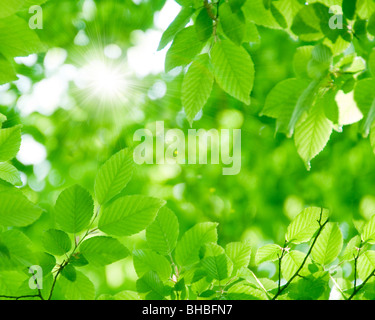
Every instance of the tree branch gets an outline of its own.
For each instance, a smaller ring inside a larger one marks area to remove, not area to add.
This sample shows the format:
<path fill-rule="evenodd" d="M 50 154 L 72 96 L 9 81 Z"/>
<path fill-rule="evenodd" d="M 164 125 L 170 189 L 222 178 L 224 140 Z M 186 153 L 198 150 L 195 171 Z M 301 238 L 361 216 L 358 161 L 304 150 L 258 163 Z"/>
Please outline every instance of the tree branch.
<path fill-rule="evenodd" d="M 305 257 L 302 263 L 298 269 L 295 273 L 283 287 L 279 287 L 278 291 L 272 299 L 272 300 L 276 300 L 277 297 L 281 295 L 284 290 L 289 287 L 289 286 L 296 277 L 299 276 L 299 272 L 302 270 L 308 259 L 313 249 L 318 238 L 325 226 L 329 221 L 329 218 L 322 224 L 321 225 L 323 213 L 323 208 L 322 208 L 320 216 L 318 223 L 319 223 L 319 229 L 310 247 L 308 252 Z M 281 270 L 281 261 L 280 263 L 280 272 Z"/>

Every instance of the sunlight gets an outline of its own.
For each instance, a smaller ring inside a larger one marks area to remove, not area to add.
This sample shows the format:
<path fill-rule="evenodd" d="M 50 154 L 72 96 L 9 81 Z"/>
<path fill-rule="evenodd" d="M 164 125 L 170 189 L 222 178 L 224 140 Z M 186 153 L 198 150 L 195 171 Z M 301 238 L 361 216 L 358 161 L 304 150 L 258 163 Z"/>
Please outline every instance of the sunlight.
<path fill-rule="evenodd" d="M 102 103 L 122 103 L 128 100 L 127 97 L 128 82 L 124 65 L 111 63 L 100 59 L 95 59 L 91 61 L 80 70 L 80 83 L 79 87 L 84 90 L 91 98 L 98 99 Z"/>

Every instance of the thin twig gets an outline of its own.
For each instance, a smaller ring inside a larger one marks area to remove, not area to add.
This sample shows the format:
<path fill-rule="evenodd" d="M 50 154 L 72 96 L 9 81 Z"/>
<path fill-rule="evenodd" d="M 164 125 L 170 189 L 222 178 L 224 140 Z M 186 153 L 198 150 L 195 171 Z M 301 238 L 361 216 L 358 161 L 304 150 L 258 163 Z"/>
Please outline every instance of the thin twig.
<path fill-rule="evenodd" d="M 298 269 L 295 273 L 283 287 L 281 287 L 272 299 L 272 300 L 276 300 L 277 297 L 281 295 L 284 290 L 286 290 L 292 282 L 298 275 L 299 277 L 299 272 L 302 270 L 306 263 L 313 249 L 318 238 L 325 226 L 329 221 L 329 217 L 324 223 L 325 224 L 321 224 L 322 220 L 323 212 L 323 208 L 322 208 L 319 221 L 318 220 L 319 225 L 319 229 L 310 247 L 308 252 L 305 257 L 302 263 Z"/>

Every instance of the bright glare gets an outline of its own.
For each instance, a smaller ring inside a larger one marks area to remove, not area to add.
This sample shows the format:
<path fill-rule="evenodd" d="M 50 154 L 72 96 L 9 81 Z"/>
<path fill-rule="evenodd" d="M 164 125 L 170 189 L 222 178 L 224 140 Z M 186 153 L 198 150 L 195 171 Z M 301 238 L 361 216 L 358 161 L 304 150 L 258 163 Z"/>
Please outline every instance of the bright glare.
<path fill-rule="evenodd" d="M 103 103 L 121 103 L 127 101 L 126 93 L 127 95 L 128 83 L 126 73 L 124 69 L 124 65 L 112 63 L 97 59 L 90 62 L 80 70 L 80 75 L 79 87 L 85 90 L 88 96 Z"/>

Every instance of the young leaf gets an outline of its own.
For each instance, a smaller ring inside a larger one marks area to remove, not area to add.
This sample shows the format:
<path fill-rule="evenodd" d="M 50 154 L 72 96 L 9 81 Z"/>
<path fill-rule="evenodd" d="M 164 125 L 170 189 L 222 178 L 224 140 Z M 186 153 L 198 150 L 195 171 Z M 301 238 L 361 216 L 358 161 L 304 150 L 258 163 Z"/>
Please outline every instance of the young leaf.
<path fill-rule="evenodd" d="M 170 279 L 172 271 L 170 262 L 163 256 L 156 253 L 151 250 L 135 250 L 133 253 L 133 259 L 134 267 L 138 276 L 141 277 L 149 271 L 153 271 L 157 273 L 159 277 L 162 281 Z"/>
<path fill-rule="evenodd" d="M 183 7 L 177 16 L 174 20 L 169 26 L 163 34 L 161 39 L 157 51 L 161 50 L 171 41 L 172 41 L 175 35 L 184 28 L 189 21 L 195 10 L 193 8 L 189 7 Z"/>
<path fill-rule="evenodd" d="M 64 277 L 70 281 L 74 282 L 76 280 L 77 276 L 77 274 L 75 268 L 71 264 L 67 264 L 63 269 L 61 273 L 63 277 Z"/>
<path fill-rule="evenodd" d="M 365 281 L 369 275 L 370 276 L 375 270 L 375 251 L 367 251 L 362 254 L 361 255 L 358 260 L 358 266 L 357 264 L 359 278 L 363 281 Z"/>
<path fill-rule="evenodd" d="M 95 181 L 95 194 L 99 204 L 103 205 L 109 201 L 121 192 L 126 186 L 131 179 L 133 172 L 133 159 L 132 152 L 128 149 L 123 149 L 114 155 L 100 168 Z"/>
<path fill-rule="evenodd" d="M 228 291 L 227 296 L 229 300 L 268 300 L 268 298 L 266 294 L 262 290 L 258 288 L 254 285 L 250 284 L 245 281 L 244 281 L 237 283 L 229 288 Z"/>
<path fill-rule="evenodd" d="M 324 266 L 328 265 L 334 261 L 340 253 L 343 245 L 343 237 L 341 232 L 337 224 L 338 223 L 328 223 L 324 228 L 318 238 L 311 253 L 312 259 L 316 262 Z"/>
<path fill-rule="evenodd" d="M 57 199 L 54 211 L 55 215 L 55 221 L 64 231 L 75 234 L 80 232 L 87 228 L 93 215 L 94 204 L 91 195 L 83 188 L 78 185 L 75 185 L 63 191 Z"/>
<path fill-rule="evenodd" d="M 279 245 L 273 244 L 269 244 L 259 248 L 256 254 L 255 260 L 257 265 L 258 265 L 264 262 L 271 261 L 275 261 L 279 259 L 281 257 L 282 253 L 282 249 Z"/>
<path fill-rule="evenodd" d="M 280 26 L 285 29 L 286 28 L 288 27 L 288 24 L 285 18 L 275 5 L 271 4 L 271 5 L 270 9 L 273 16 Z"/>
<path fill-rule="evenodd" d="M 251 256 L 251 247 L 250 243 L 246 242 L 231 242 L 233 243 L 228 243 L 225 248 L 225 251 L 227 255 L 231 260 L 233 263 L 233 273 L 238 272 L 236 271 L 242 268 L 242 267 L 246 267 L 249 265 Z"/>
<path fill-rule="evenodd" d="M 95 266 L 104 266 L 110 264 L 127 257 L 129 253 L 128 249 L 121 244 L 118 240 L 110 237 L 104 236 L 96 236 L 82 242 L 79 248 L 80 252 L 87 260 L 87 261 Z"/>
<path fill-rule="evenodd" d="M 171 46 L 167 53 L 165 63 L 165 71 L 167 72 L 175 68 L 175 67 L 188 65 L 194 58 L 203 49 L 204 43 L 198 39 L 198 36 L 194 26 L 190 26 L 177 33 Z"/>
<path fill-rule="evenodd" d="M 287 79 L 277 84 L 271 91 L 268 95 L 265 104 L 262 114 L 267 116 L 272 117 L 277 119 L 276 128 L 277 130 L 286 134 L 290 133 L 288 127 L 294 110 L 298 102 L 298 100 L 301 95 L 308 86 L 309 83 L 308 80 L 302 79 Z"/>
<path fill-rule="evenodd" d="M 22 184 L 21 177 L 20 179 L 20 174 L 16 168 L 10 164 L 8 163 L 0 163 L 0 179 L 2 179 L 12 184 L 17 186 L 21 186 Z"/>
<path fill-rule="evenodd" d="M 3 84 L 13 81 L 17 80 L 17 78 L 15 70 L 11 62 L 10 62 L 5 59 L 2 59 L 0 56 L 0 85 Z M 1 129 L 1 125 L 0 127 Z"/>
<path fill-rule="evenodd" d="M 191 65 L 187 73 L 184 78 L 182 86 L 182 94 L 181 98 L 184 109 L 188 120 L 191 126 L 197 113 L 203 108 L 207 101 L 211 93 L 214 81 L 214 77 L 210 70 L 210 63 L 208 54 L 204 54 L 197 57 L 195 61 Z"/>
<path fill-rule="evenodd" d="M 354 98 L 357 103 L 357 105 L 364 117 L 361 127 L 362 133 L 365 137 L 368 136 L 372 125 L 375 119 L 375 91 L 373 90 L 375 83 L 375 81 L 372 77 L 367 79 L 359 80 L 355 88 L 354 94 Z"/>
<path fill-rule="evenodd" d="M 359 235 L 357 235 L 350 240 L 345 249 L 343 255 L 342 260 L 345 261 L 349 261 L 354 260 L 354 258 L 358 255 L 359 251 L 360 243 L 361 243 L 361 239 Z"/>
<path fill-rule="evenodd" d="M 375 216 L 374 214 L 364 227 L 362 232 L 361 237 L 363 242 L 367 242 L 371 244 L 375 244 Z"/>
<path fill-rule="evenodd" d="M 312 55 L 312 51 L 314 50 L 314 46 L 303 46 L 298 48 L 297 47 L 293 60 L 293 67 L 297 77 L 302 78 L 309 78 L 308 69 L 307 71 L 307 66 L 310 60 Z"/>
<path fill-rule="evenodd" d="M 271 28 L 280 29 L 280 26 L 274 18 L 271 12 L 265 8 L 264 3 L 263 5 L 263 0 L 250 0 L 252 1 L 247 1 L 243 4 L 242 9 L 242 10 L 245 15 L 247 20 L 255 23 L 259 25 L 265 26 Z"/>
<path fill-rule="evenodd" d="M 94 300 L 95 296 L 95 288 L 93 284 L 82 272 L 76 271 L 76 277 L 75 281 L 71 281 L 64 277 L 60 277 L 57 283 L 60 289 L 63 296 L 68 300 Z"/>
<path fill-rule="evenodd" d="M 0 129 L 0 162 L 3 162 L 8 161 L 15 157 L 19 150 L 21 142 L 21 125 L 18 125 L 13 127 L 4 129 Z"/>
<path fill-rule="evenodd" d="M 132 196 L 127 196 L 117 199 L 104 209 L 99 220 L 99 229 L 108 234 L 118 236 L 129 236 L 137 233 L 143 230 L 153 222 L 159 210 L 165 203 L 163 200 L 153 198 L 139 195 L 134 195 Z"/>
<path fill-rule="evenodd" d="M 2 5 L 2 9 L 0 12 L 0 18 L 2 18 L 7 17 L 16 13 L 22 6 L 26 0 L 8 0 Z"/>
<path fill-rule="evenodd" d="M 176 246 L 179 233 L 179 225 L 178 220 L 176 216 L 171 210 L 166 207 L 162 207 L 159 211 L 157 216 L 155 220 L 152 224 L 147 227 L 146 232 L 146 237 L 148 244 L 150 248 L 162 255 L 169 255 L 173 251 Z"/>
<path fill-rule="evenodd" d="M 315 105 L 311 110 L 307 117 L 307 119 L 301 123 L 296 127 L 295 136 L 295 143 L 299 154 L 304 161 L 307 167 L 310 168 L 310 162 L 317 154 L 321 152 L 328 142 L 332 132 L 333 128 L 332 123 L 326 117 L 323 109 L 321 105 Z"/>
<path fill-rule="evenodd" d="M 217 241 L 217 223 L 207 222 L 205 223 L 200 223 L 196 225 L 190 229 L 184 234 L 179 242 L 178 242 L 175 253 L 176 262 L 181 266 L 187 266 L 199 262 L 199 253 L 200 249 L 204 244 Z"/>
<path fill-rule="evenodd" d="M 70 251 L 71 247 L 71 241 L 66 233 L 60 230 L 52 229 L 45 231 L 43 238 L 43 244 L 45 248 L 46 251 L 52 254 L 57 256 L 61 256 Z"/>
<path fill-rule="evenodd" d="M 303 210 L 292 222 L 288 227 L 286 235 L 286 239 L 288 242 L 292 242 L 296 244 L 306 242 L 310 240 L 314 234 L 319 228 L 319 222 L 321 219 L 321 224 L 325 223 L 328 218 L 328 210 L 316 207 L 310 207 Z"/>
<path fill-rule="evenodd" d="M 24 268 L 34 264 L 37 262 L 34 253 L 31 251 L 32 243 L 31 241 L 25 234 L 18 230 L 8 230 L 0 234 L 0 270 L 15 270 L 18 268 Z"/>
<path fill-rule="evenodd" d="M 213 22 L 211 18 L 208 14 L 206 9 L 202 8 L 197 17 L 195 21 L 195 28 L 197 33 L 198 39 L 204 42 L 208 41 L 211 36 L 212 36 L 213 32 Z"/>
<path fill-rule="evenodd" d="M 170 292 L 170 287 L 166 287 L 155 272 L 151 271 L 149 271 L 144 275 L 136 281 L 137 291 L 140 293 L 147 293 L 146 298 L 146 300 L 164 300 L 164 299 Z"/>
<path fill-rule="evenodd" d="M 241 10 L 242 6 L 245 4 L 246 0 L 228 0 L 229 6 L 230 4 L 231 9 L 234 13 L 239 12 L 237 11 Z"/>
<path fill-rule="evenodd" d="M 299 251 L 293 250 L 294 251 L 290 251 L 287 255 L 285 255 L 282 261 L 282 274 L 285 280 L 289 281 L 301 266 L 306 256 L 306 254 Z M 312 262 L 310 258 L 308 258 L 304 266 L 300 272 L 299 273 L 300 276 L 306 276 L 310 273 L 308 269 L 308 265 Z"/>
<path fill-rule="evenodd" d="M 0 192 L 0 225 L 7 226 L 20 227 L 24 227 L 29 225 L 36 221 L 40 217 L 42 210 L 27 199 L 18 189 L 10 190 L 4 189 L 8 191 Z M 16 212 L 18 214 L 13 214 Z"/>
<path fill-rule="evenodd" d="M 220 246 L 214 243 L 209 243 L 204 246 L 204 256 L 201 262 L 202 268 L 206 271 L 208 276 L 219 281 L 228 278 L 232 274 L 233 268 L 233 263 L 225 253 L 225 250 Z"/>
<path fill-rule="evenodd" d="M 243 47 L 238 47 L 227 40 L 223 40 L 215 43 L 215 44 L 211 51 L 211 56 L 216 80 L 222 89 L 237 99 L 247 104 L 250 104 L 250 94 L 253 88 L 254 76 L 254 66 L 250 56 Z"/>
<path fill-rule="evenodd" d="M 15 57 L 20 57 L 27 56 L 34 53 L 41 52 L 45 50 L 45 46 L 41 42 L 35 32 L 29 28 L 28 23 L 15 15 L 2 19 L 0 19 L 0 52 L 3 56 L 9 60 L 13 59 Z"/>
<path fill-rule="evenodd" d="M 222 26 L 224 32 L 227 37 L 233 42 L 238 45 L 238 46 L 242 44 L 244 37 L 246 28 L 245 17 L 241 10 L 234 14 L 231 9 L 229 4 L 224 2 L 220 7 L 220 22 Z"/>

